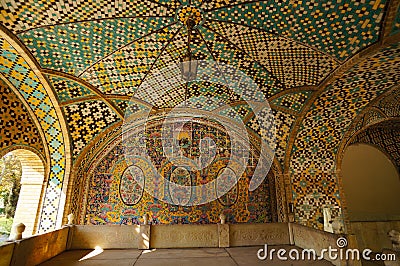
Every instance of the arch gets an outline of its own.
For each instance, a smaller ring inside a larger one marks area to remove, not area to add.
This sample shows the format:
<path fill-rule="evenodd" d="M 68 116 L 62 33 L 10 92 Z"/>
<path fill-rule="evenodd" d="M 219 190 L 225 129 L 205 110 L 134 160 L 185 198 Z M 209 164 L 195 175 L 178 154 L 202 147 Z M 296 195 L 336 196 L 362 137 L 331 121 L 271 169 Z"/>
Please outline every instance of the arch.
<path fill-rule="evenodd" d="M 46 187 L 44 182 L 45 178 L 45 166 L 40 156 L 30 150 L 20 148 L 9 152 L 19 159 L 22 167 L 21 188 L 19 195 L 18 202 L 14 217 L 13 226 L 20 223 L 25 224 L 26 228 L 23 234 L 23 238 L 31 236 L 36 233 L 38 225 L 41 207 L 42 198 Z"/>
<path fill-rule="evenodd" d="M 115 179 L 119 179 L 120 174 L 131 164 L 127 163 L 122 169 L 118 163 L 123 157 L 121 130 L 116 127 L 113 132 L 105 135 L 100 139 L 92 149 L 87 151 L 81 161 L 75 163 L 74 179 L 71 183 L 71 191 L 77 192 L 75 196 L 71 194 L 68 201 L 69 207 L 68 211 L 75 214 L 79 223 L 83 224 L 92 218 L 96 221 L 97 216 L 92 216 L 97 213 L 87 206 L 96 198 L 88 190 L 90 186 L 93 175 L 94 176 L 110 181 L 110 188 L 118 190 L 120 184 L 113 181 Z M 287 214 L 286 211 L 285 191 L 280 169 L 275 159 L 271 168 L 264 185 L 260 189 L 269 197 L 270 202 L 266 204 L 271 208 L 267 212 L 269 219 L 273 222 L 278 221 L 286 221 Z M 134 209 L 136 216 L 140 217 L 144 204 L 139 203 L 132 206 L 122 206 L 118 205 L 114 210 L 120 208 L 121 212 L 131 217 Z M 214 126 L 216 130 L 224 130 L 215 123 L 207 123 L 208 119 L 196 119 L 194 122 L 204 126 Z M 252 171 L 247 170 L 244 177 L 241 181 L 242 194 L 240 194 L 243 199 L 247 194 L 243 189 L 248 181 L 247 177 L 251 176 Z M 157 133 L 156 127 L 162 125 L 162 121 L 154 120 L 147 123 L 146 128 L 155 130 Z M 224 206 L 215 200 L 213 210 L 228 208 L 230 206 Z M 218 220 L 219 212 L 213 212 L 208 222 L 214 222 Z M 259 156 L 258 146 L 254 145 L 250 152 L 252 156 Z M 145 192 L 141 202 L 148 202 L 152 200 Z M 258 197 L 256 202 L 252 202 L 255 207 L 262 199 Z M 118 165 L 118 168 L 114 174 L 113 165 Z M 163 169 L 165 165 L 160 161 L 160 169 Z M 252 137 L 250 140 L 252 146 L 255 139 Z M 110 207 L 106 204 L 104 204 L 104 210 Z M 235 205 L 231 209 L 238 210 Z M 200 180 L 199 176 L 193 180 Z M 99 213 L 98 218 L 104 213 Z M 252 221 L 256 218 L 251 216 Z M 257 192 L 252 192 L 253 196 Z M 239 203 L 244 206 L 244 202 Z M 193 208 L 193 212 L 198 211 Z M 86 210 L 91 210 L 90 214 Z M 167 190 L 162 193 L 168 193 Z M 244 190 L 248 191 L 248 187 Z"/>
<path fill-rule="evenodd" d="M 398 205 L 398 193 L 400 190 L 400 181 L 399 174 L 395 166 L 389 158 L 379 149 L 373 145 L 361 143 L 357 143 L 348 146 L 345 150 L 341 166 L 342 181 L 343 191 L 346 197 L 349 221 L 386 221 L 400 218 L 400 205 Z"/>

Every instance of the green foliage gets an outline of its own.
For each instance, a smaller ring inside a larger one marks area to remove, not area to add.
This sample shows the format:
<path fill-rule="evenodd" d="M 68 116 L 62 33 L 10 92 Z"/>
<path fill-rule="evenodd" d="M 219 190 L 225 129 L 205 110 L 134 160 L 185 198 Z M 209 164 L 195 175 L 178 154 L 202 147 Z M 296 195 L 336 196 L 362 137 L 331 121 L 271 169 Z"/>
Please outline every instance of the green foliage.
<path fill-rule="evenodd" d="M 11 233 L 13 221 L 13 218 L 0 217 L 0 234 L 7 234 L 9 235 Z"/>
<path fill-rule="evenodd" d="M 8 154 L 0 159 L 0 197 L 3 197 L 5 207 L 4 210 L 7 218 L 14 217 L 18 201 L 21 185 L 20 183 L 22 174 L 22 167 L 20 161 L 12 154 Z"/>

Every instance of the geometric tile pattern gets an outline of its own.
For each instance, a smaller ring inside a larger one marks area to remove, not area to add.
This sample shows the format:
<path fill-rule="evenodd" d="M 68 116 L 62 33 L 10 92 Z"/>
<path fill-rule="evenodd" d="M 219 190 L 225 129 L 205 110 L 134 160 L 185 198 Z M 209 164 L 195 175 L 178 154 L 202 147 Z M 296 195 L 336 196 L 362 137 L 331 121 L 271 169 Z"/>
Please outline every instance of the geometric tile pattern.
<path fill-rule="evenodd" d="M 31 118 L 30 115 L 23 104 L 4 81 L 0 80 L 0 96 L 1 100 L 0 113 L 0 151 L 13 145 L 23 146 L 34 149 L 44 155 L 45 153 L 43 142 L 38 130 Z"/>
<path fill-rule="evenodd" d="M 363 120 L 363 124 L 364 126 L 376 123 L 384 119 L 384 118 L 381 113 L 376 110 L 370 110 L 364 115 Z"/>
<path fill-rule="evenodd" d="M 306 195 L 314 193 L 312 189 L 317 189 L 318 194 L 326 198 L 326 202 L 336 207 L 340 206 L 338 190 L 335 180 L 335 160 L 338 147 L 348 127 L 359 112 L 372 100 L 400 81 L 400 43 L 389 46 L 353 67 L 330 85 L 325 90 L 316 100 L 310 108 L 301 124 L 291 151 L 290 167 L 292 184 L 294 193 L 299 185 L 304 184 L 305 192 L 294 194 L 295 205 L 301 206 L 304 202 Z M 321 191 L 322 187 L 316 186 L 313 180 L 322 176 L 326 176 L 329 184 L 325 191 Z M 314 219 L 314 225 L 317 225 L 316 217 L 311 217 L 311 209 L 306 216 L 298 217 L 303 224 L 309 219 Z M 315 210 L 322 206 L 315 205 Z"/>
<path fill-rule="evenodd" d="M 251 115 L 252 111 L 251 107 L 246 104 L 239 104 L 239 105 L 228 107 L 218 113 L 220 115 L 224 117 L 228 117 L 232 119 L 237 121 L 238 123 L 242 123 Z"/>
<path fill-rule="evenodd" d="M 272 113 L 274 117 L 276 146 L 275 149 L 275 156 L 281 164 L 283 166 L 288 140 L 292 127 L 296 119 L 297 118 L 293 115 L 279 111 L 279 110 L 272 109 Z M 266 130 L 262 130 L 262 121 L 264 117 L 260 116 L 259 118 L 253 117 L 247 122 L 246 126 L 251 129 L 259 135 L 265 137 L 263 134 Z"/>
<path fill-rule="evenodd" d="M 394 22 L 393 23 L 392 29 L 390 35 L 394 35 L 398 33 L 400 33 L 400 6 L 399 4 L 398 9 L 396 13 L 397 14 Z"/>
<path fill-rule="evenodd" d="M 236 95 L 234 91 L 225 85 L 218 82 L 206 81 L 198 81 L 189 83 L 188 88 L 188 97 L 187 106 L 196 109 L 200 109 L 208 111 L 211 111 L 219 107 L 225 106 L 232 102 L 240 98 L 240 96 Z"/>
<path fill-rule="evenodd" d="M 97 62 L 83 73 L 82 78 L 100 89 L 105 93 L 109 94 L 132 95 L 138 87 L 154 62 L 158 57 L 163 48 L 173 36 L 173 34 L 182 26 L 174 24 L 165 28 L 162 20 L 151 20 L 145 22 L 150 23 L 151 22 L 163 30 L 154 31 L 144 35 L 145 32 L 141 32 L 144 36 L 139 38 L 113 53 Z M 141 27 L 145 30 L 150 27 Z"/>
<path fill-rule="evenodd" d="M 228 40 L 232 40 L 235 45 L 258 62 L 262 62 L 263 66 L 289 88 L 310 85 L 317 85 L 334 69 L 338 66 L 334 59 L 324 54 L 299 43 L 262 30 L 244 26 L 217 21 L 213 21 L 204 23 L 204 26 L 214 31 Z"/>
<path fill-rule="evenodd" d="M 180 75 L 180 69 L 178 64 L 181 60 L 182 56 L 186 51 L 186 35 L 182 34 L 178 24 L 175 24 L 171 29 L 172 38 L 167 42 L 158 58 L 153 66 L 150 73 L 138 89 L 134 96 L 159 108 L 169 108 L 174 107 L 184 101 L 186 87 L 184 82 Z"/>
<path fill-rule="evenodd" d="M 92 96 L 96 95 L 96 94 L 86 87 L 71 79 L 59 76 L 55 76 L 47 75 L 47 77 L 57 96 L 59 101 L 61 103 L 72 100 L 83 98 L 88 96 Z"/>
<path fill-rule="evenodd" d="M 78 76 L 93 64 L 136 39 L 141 38 L 151 32 L 173 21 L 171 18 L 162 18 L 124 18 L 109 20 L 102 20 L 88 21 L 77 23 L 38 28 L 19 34 L 18 37 L 24 42 L 43 68 L 47 68 L 60 71 Z"/>
<path fill-rule="evenodd" d="M 278 80 L 261 65 L 256 61 L 254 61 L 251 57 L 241 50 L 238 50 L 236 46 L 218 34 L 205 27 L 199 28 L 199 30 L 205 40 L 206 44 L 216 61 L 236 67 L 237 69 L 241 71 L 253 80 L 258 87 L 260 91 L 264 93 L 264 97 L 267 98 L 284 89 L 284 85 Z"/>
<path fill-rule="evenodd" d="M 299 91 L 301 92 L 296 92 L 288 93 L 275 99 L 271 101 L 271 104 L 273 104 L 298 113 L 301 112 L 302 109 L 304 105 L 312 94 L 312 91 Z"/>
<path fill-rule="evenodd" d="M 10 0 L 3 4 L 4 11 L 0 14 L 4 25 L 15 34 L 35 57 L 42 67 L 67 73 L 83 79 L 105 94 L 134 95 L 158 108 L 174 107 L 184 102 L 185 86 L 176 81 L 164 87 L 165 78 L 171 78 L 171 73 L 161 73 L 166 68 L 179 69 L 177 64 L 186 52 L 187 33 L 182 21 L 191 12 L 195 13 L 197 27 L 192 34 L 192 52 L 198 60 L 216 60 L 236 66 L 255 81 L 266 99 L 285 89 L 307 85 L 315 86 L 319 84 L 346 59 L 378 40 L 387 0 L 375 1 L 318 1 L 312 0 L 268 2 L 264 1 L 198 1 L 134 0 L 127 2 L 90 0 L 76 3 Z M 202 95 L 195 100 L 195 107 L 202 109 L 208 106 Z M 228 101 L 214 100 L 217 107 Z M 187 6 L 197 4 L 196 8 Z"/>
<path fill-rule="evenodd" d="M 132 99 L 130 100 L 115 99 L 111 101 L 116 104 L 120 110 L 124 115 L 129 117 L 131 115 L 138 112 L 146 110 L 148 110 L 150 109 L 146 106 Z"/>
<path fill-rule="evenodd" d="M 91 101 L 80 102 L 68 105 L 63 108 L 68 126 L 72 142 L 72 154 L 75 159 L 84 147 L 91 141 L 101 132 L 111 125 L 119 121 L 120 120 L 113 110 L 105 103 L 99 100 L 89 100 Z"/>
<path fill-rule="evenodd" d="M 379 30 L 386 1 L 343 1 L 339 3 L 336 1 L 321 1 L 307 0 L 297 1 L 285 0 L 277 2 L 253 1 L 246 3 L 238 3 L 240 4 L 216 9 L 211 12 L 204 11 L 206 18 L 242 24 L 252 27 L 263 29 L 272 33 L 297 40 L 319 50 L 329 54 L 340 60 L 344 60 L 368 45 L 378 40 L 378 36 L 371 33 L 380 31 Z"/>
<path fill-rule="evenodd" d="M 128 1 L 124 2 L 120 1 L 103 1 L 93 0 L 76 2 L 50 1 L 43 0 L 29 1 L 9 0 L 1 5 L 4 10 L 1 14 L 1 19 L 6 27 L 13 30 L 16 33 L 34 28 L 58 24 L 71 24 L 72 22 L 94 20 L 99 20 L 118 17 L 162 16 L 174 16 L 174 10 L 179 4 L 178 0 L 167 1 L 163 0 L 158 0 Z"/>
<path fill-rule="evenodd" d="M 38 120 L 45 136 L 50 156 L 50 173 L 43 204 L 39 227 L 40 232 L 48 230 L 55 229 L 58 208 L 61 197 L 61 191 L 64 179 L 65 163 L 65 151 L 62 130 L 56 112 L 50 99 L 45 89 L 38 78 L 28 64 L 7 41 L 2 38 L 0 40 L 0 49 L 2 60 L 0 60 L 0 72 L 16 87 L 27 102 Z"/>
<path fill-rule="evenodd" d="M 70 201 L 67 199 L 66 205 L 66 209 L 69 209 L 68 213 L 72 213 L 75 214 L 77 224 L 82 222 L 83 217 L 79 217 L 79 213 L 83 211 L 84 202 L 88 201 L 85 196 L 85 190 L 87 191 L 86 181 L 88 167 L 91 165 L 96 155 L 100 152 L 104 151 L 106 145 L 112 140 L 117 139 L 122 139 L 121 135 L 122 127 L 115 127 L 108 130 L 101 135 L 103 136 L 91 146 L 80 158 L 79 164 L 76 161 L 75 165 L 77 165 L 77 170 L 74 176 L 74 181 L 73 179 L 74 186 Z"/>
<path fill-rule="evenodd" d="M 395 90 L 385 94 L 384 97 L 369 107 L 363 115 L 353 122 L 354 128 L 351 132 L 351 141 L 348 145 L 359 143 L 363 143 L 372 144 L 385 153 L 396 165 L 400 172 L 400 133 L 400 123 L 398 120 L 400 117 L 400 89 L 395 89 Z"/>
<path fill-rule="evenodd" d="M 400 98 L 400 89 L 395 89 L 385 94 L 383 98 L 380 99 L 374 103 L 367 109 L 366 109 L 364 114 L 355 119 L 347 135 L 353 137 L 357 131 L 361 131 L 362 129 L 374 124 L 385 121 L 390 118 L 400 118 L 400 104 L 399 106 Z M 388 123 L 391 121 L 389 119 Z"/>
<path fill-rule="evenodd" d="M 387 117 L 396 117 L 396 118 L 400 117 L 400 89 L 396 89 L 389 94 L 387 95 L 378 102 L 375 106 L 376 107 L 383 112 L 386 116 Z"/>

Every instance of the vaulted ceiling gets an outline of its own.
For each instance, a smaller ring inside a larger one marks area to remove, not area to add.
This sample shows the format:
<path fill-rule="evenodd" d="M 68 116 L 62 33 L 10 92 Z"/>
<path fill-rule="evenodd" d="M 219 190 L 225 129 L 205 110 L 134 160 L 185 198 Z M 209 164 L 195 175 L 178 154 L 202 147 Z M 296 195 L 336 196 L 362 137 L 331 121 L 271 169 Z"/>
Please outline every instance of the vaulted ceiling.
<path fill-rule="evenodd" d="M 166 82 L 167 78 L 173 80 L 179 71 L 179 64 L 186 51 L 187 31 L 183 21 L 189 16 L 196 18 L 196 25 L 192 32 L 191 50 L 195 57 L 204 63 L 216 61 L 235 67 L 252 79 L 273 108 L 279 133 L 277 156 L 283 164 L 289 136 L 292 128 L 310 99 L 315 97 L 317 92 L 322 91 L 338 72 L 349 66 L 355 56 L 399 32 L 398 1 L 249 1 L 146 0 L 142 1 L 17 1 L 3 0 L 1 18 L 4 32 L 19 44 L 37 65 L 51 87 L 65 118 L 72 145 L 72 155 L 74 159 L 92 139 L 112 125 L 121 122 L 126 112 L 130 113 L 181 106 L 214 112 L 244 122 L 252 131 L 261 134 L 262 128 L 251 120 L 252 111 L 242 93 L 234 90 L 226 84 L 216 81 L 205 71 L 199 81 L 186 83 L 182 80 Z"/>

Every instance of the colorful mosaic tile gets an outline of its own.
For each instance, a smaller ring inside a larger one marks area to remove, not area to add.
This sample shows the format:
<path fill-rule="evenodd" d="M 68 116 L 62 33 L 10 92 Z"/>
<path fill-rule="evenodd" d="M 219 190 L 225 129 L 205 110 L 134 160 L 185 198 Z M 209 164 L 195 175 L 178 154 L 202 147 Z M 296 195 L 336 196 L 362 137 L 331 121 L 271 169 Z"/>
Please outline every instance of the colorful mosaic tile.
<path fill-rule="evenodd" d="M 292 40 L 275 35 L 262 30 L 225 22 L 214 21 L 203 24 L 204 26 L 216 32 L 228 40 L 232 40 L 235 45 L 262 65 L 288 88 L 310 85 L 317 85 L 333 70 L 338 66 L 335 60 L 324 54 Z"/>
<path fill-rule="evenodd" d="M 21 146 L 25 146 L 29 148 L 32 148 L 39 152 L 44 156 L 45 152 L 44 146 L 41 137 L 37 128 L 30 116 L 24 105 L 8 86 L 4 81 L 0 80 L 0 96 L 2 104 L 0 107 L 0 151 L 4 149 L 9 148 L 14 145 Z"/>
<path fill-rule="evenodd" d="M 400 105 L 398 104 L 400 101 L 400 90 L 395 89 L 383 95 L 383 98 L 374 101 L 370 107 L 365 111 L 365 113 L 360 116 L 356 119 L 354 121 L 349 129 L 349 133 L 346 135 L 351 137 L 355 135 L 357 131 L 358 131 L 371 125 L 381 122 L 390 118 L 395 118 L 400 117 Z"/>
<path fill-rule="evenodd" d="M 96 94 L 86 87 L 79 83 L 73 80 L 64 77 L 58 76 L 47 75 L 47 77 L 51 85 L 55 91 L 58 99 L 61 103 L 71 100 L 73 100 L 88 97 L 86 96 L 91 96 L 96 95 Z"/>
<path fill-rule="evenodd" d="M 252 111 L 251 107 L 246 104 L 240 104 L 232 107 L 233 106 L 228 107 L 223 110 L 219 112 L 219 114 L 225 117 L 228 117 L 235 120 L 240 123 L 243 123 L 248 117 L 252 115 L 253 109 Z"/>
<path fill-rule="evenodd" d="M 187 106 L 210 111 L 230 103 L 233 110 L 223 109 L 220 113 L 240 122 L 250 111 L 235 102 L 249 99 L 261 102 L 262 96 L 245 86 L 251 80 L 255 82 L 266 99 L 288 88 L 306 85 L 317 85 L 344 61 L 364 48 L 377 42 L 387 14 L 387 1 L 317 1 L 313 0 L 253 1 L 150 0 L 121 2 L 109 1 L 64 2 L 3 0 L 0 17 L 4 26 L 14 33 L 33 54 L 42 67 L 63 71 L 81 77 L 106 94 L 132 95 L 159 108 L 174 107 L 184 102 L 186 91 L 190 97 Z M 328 204 L 336 217 L 341 215 L 339 195 L 334 174 L 336 153 L 339 143 L 354 117 L 373 99 L 398 82 L 400 47 L 394 45 L 350 70 L 332 84 L 320 95 L 303 120 L 292 149 L 290 170 L 296 209 L 296 220 L 316 227 L 321 205 Z M 21 92 L 38 118 L 50 148 L 51 170 L 40 226 L 42 231 L 54 228 L 59 200 L 59 189 L 63 180 L 64 149 L 62 135 L 53 106 L 39 80 L 9 45 L 1 40 L 2 52 L 1 71 Z M 193 31 L 191 49 L 198 60 L 216 60 L 236 67 L 250 78 L 237 81 L 239 73 L 228 73 L 226 78 L 238 85 L 233 94 L 219 82 L 214 72 L 205 73 L 201 83 L 190 83 L 187 91 L 180 77 L 179 62 L 186 51 L 187 34 L 181 23 L 190 4 L 196 5 L 197 29 Z M 101 101 L 88 101 L 65 106 L 75 157 L 99 133 L 107 135 L 107 127 L 119 120 L 108 105 Z M 278 141 L 276 154 L 281 164 L 285 155 L 286 145 L 295 117 L 280 111 L 274 111 Z M 82 98 L 92 93 L 72 81 L 48 76 L 61 102 Z M 275 105 L 300 113 L 309 96 L 301 92 L 288 94 L 272 100 Z M 112 174 L 113 186 L 120 186 L 123 166 L 99 178 L 110 182 L 108 174 Z M 122 110 L 136 112 L 143 107 L 135 104 L 129 105 L 115 96 L 113 102 Z M 250 120 L 248 126 L 262 136 L 272 130 Z M 391 36 L 399 32 L 399 10 L 392 26 Z M 189 218 L 180 214 L 169 218 L 172 222 L 187 222 Z M 371 112 L 364 122 L 369 123 L 382 118 Z M 393 115 L 397 112 L 400 106 L 396 103 L 386 107 Z M 233 202 L 235 197 L 226 197 L 223 202 Z M 172 175 L 172 168 L 167 171 L 173 179 L 181 175 Z M 121 223 L 137 223 L 128 218 Z M 127 218 L 132 210 L 126 210 Z M 130 195 L 134 202 L 138 199 Z"/>
<path fill-rule="evenodd" d="M 295 39 L 319 50 L 327 53 L 335 57 L 340 60 L 344 60 L 363 48 L 368 46 L 378 40 L 378 34 L 386 1 L 367 1 L 363 2 L 355 1 L 344 1 L 340 3 L 332 1 L 320 1 L 306 0 L 293 2 L 289 0 L 274 2 L 251 1 L 251 2 L 219 8 L 210 12 L 205 12 L 205 18 L 226 21 L 266 30 L 275 34 Z"/>
<path fill-rule="evenodd" d="M 42 67 L 60 71 L 79 76 L 93 64 L 94 64 L 108 55 L 122 48 L 134 40 L 142 38 L 150 33 L 159 29 L 172 22 L 172 18 L 162 18 L 134 18 L 130 19 L 126 18 L 90 21 L 63 25 L 59 25 L 35 29 L 19 34 L 19 37 L 38 60 Z M 117 66 L 123 67 L 125 62 L 119 60 Z M 140 42 L 148 42 L 147 46 L 152 43 L 146 38 Z M 117 52 L 117 59 L 119 53 L 124 53 L 123 49 L 122 51 Z M 148 54 L 142 54 L 142 58 L 148 56 Z M 132 53 L 132 49 L 125 52 Z M 132 43 L 134 47 L 138 43 Z M 153 49 L 157 49 L 156 45 Z"/>
<path fill-rule="evenodd" d="M 332 181 L 324 191 L 312 184 L 315 177 L 319 175 L 329 175 L 332 180 L 336 178 L 334 173 L 336 153 L 341 140 L 348 127 L 359 112 L 372 100 L 399 82 L 400 62 L 400 44 L 394 44 L 371 56 L 352 68 L 325 89 L 324 93 L 319 96 L 306 115 L 297 134 L 292 150 L 290 164 L 293 192 L 304 182 L 308 192 L 315 187 L 326 200 L 336 207 L 340 207 L 340 202 L 337 183 Z M 314 219 L 313 225 L 317 227 L 316 217 L 312 217 L 312 213 L 323 205 L 315 204 L 310 210 L 299 217 L 301 223 L 307 223 L 307 219 Z M 298 193 L 294 199 L 297 206 L 303 205 L 306 194 Z"/>
<path fill-rule="evenodd" d="M 111 101 L 114 102 L 125 116 L 129 116 L 135 113 L 140 112 L 145 110 L 149 110 L 150 109 L 146 106 L 138 102 L 131 100 L 133 99 L 129 100 L 115 99 Z"/>
<path fill-rule="evenodd" d="M 99 100 L 92 100 L 90 101 L 80 102 L 68 105 L 63 108 L 68 126 L 72 142 L 72 153 L 74 158 L 76 158 L 84 147 L 88 145 L 96 136 L 108 127 L 120 120 L 113 110 L 105 103 Z"/>
<path fill-rule="evenodd" d="M 123 153 L 122 143 L 113 147 L 89 174 L 91 187 L 88 192 L 88 198 L 85 216 L 85 223 L 96 224 L 139 224 L 141 215 L 149 212 L 151 224 L 169 224 L 186 223 L 205 224 L 218 222 L 220 213 L 225 212 L 228 223 L 255 223 L 272 221 L 276 211 L 274 207 L 275 196 L 270 193 L 270 178 L 266 178 L 260 187 L 252 192 L 248 192 L 248 182 L 256 159 L 254 153 L 248 160 L 248 169 L 239 180 L 236 186 L 225 195 L 209 203 L 197 206 L 180 206 L 169 204 L 154 198 L 138 186 L 138 182 L 129 177 L 133 174 L 127 173 L 127 169 L 132 168 L 121 157 Z M 179 183 L 180 176 L 185 176 L 190 178 L 192 184 L 200 185 L 215 179 L 218 174 L 227 166 L 226 161 L 226 152 L 215 154 L 216 158 L 201 172 L 189 168 L 173 166 L 163 154 L 161 128 L 161 124 L 148 124 L 145 132 L 137 132 L 136 136 L 143 136 L 150 145 L 147 145 L 147 151 L 157 171 L 165 178 Z M 191 122 L 183 126 L 190 129 L 190 143 L 186 146 L 181 146 L 186 157 L 194 159 L 199 157 L 202 153 L 209 151 L 202 148 L 200 139 L 211 138 L 218 149 L 230 146 L 225 132 L 213 127 L 211 123 L 204 124 L 196 122 Z M 139 164 L 135 164 L 134 169 L 139 176 L 147 173 L 147 169 Z M 177 194 L 167 187 L 164 196 L 174 198 Z M 182 124 L 169 123 L 169 126 L 181 128 Z M 136 188 L 136 190 L 126 189 L 127 184 Z"/>
<path fill-rule="evenodd" d="M 399 4 L 398 9 L 396 15 L 395 21 L 393 23 L 392 29 L 390 35 L 394 35 L 400 33 L 400 6 Z"/>
<path fill-rule="evenodd" d="M 170 41 L 165 47 L 149 74 L 136 92 L 134 96 L 159 108 L 163 108 L 174 107 L 184 101 L 186 88 L 184 80 L 181 77 L 181 72 L 178 64 L 186 51 L 187 35 L 181 32 L 178 28 L 175 32 L 171 32 L 175 35 L 170 40 Z"/>
<path fill-rule="evenodd" d="M 54 230 L 56 226 L 57 215 L 61 196 L 61 191 L 64 179 L 65 163 L 65 150 L 62 130 L 55 110 L 48 94 L 39 79 L 31 69 L 27 63 L 7 41 L 2 38 L 0 40 L 0 48 L 2 60 L 0 60 L 0 72 L 16 87 L 27 102 L 36 116 L 45 135 L 50 155 L 50 169 L 49 182 L 47 183 L 46 194 L 44 198 L 42 211 L 38 231 L 43 232 L 49 230 Z"/>
<path fill-rule="evenodd" d="M 197 0 L 193 0 L 191 1 L 200 2 L 201 4 L 201 8 L 206 12 L 215 9 L 219 9 L 228 6 L 235 5 L 246 2 L 246 0 L 219 0 L 209 1 Z"/>
<path fill-rule="evenodd" d="M 87 70 L 82 76 L 82 78 L 97 87 L 105 93 L 112 94 L 133 95 L 142 82 L 142 80 L 150 70 L 155 71 L 151 68 L 159 57 L 164 48 L 180 27 L 179 25 L 175 24 L 158 31 L 150 34 L 140 39 L 117 51 L 111 55 L 103 59 Z"/>
<path fill-rule="evenodd" d="M 371 110 L 366 114 L 365 115 L 363 119 L 363 124 L 366 125 L 372 124 L 380 121 L 384 118 L 381 113 L 380 113 L 375 110 Z"/>
<path fill-rule="evenodd" d="M 234 46 L 219 35 L 203 27 L 200 31 L 204 38 L 212 54 L 215 61 L 223 63 L 227 65 L 233 66 L 244 73 L 245 75 L 249 77 L 257 84 L 260 91 L 264 93 L 264 97 L 267 98 L 284 89 L 282 83 L 278 80 L 262 66 L 247 55 L 242 51 L 237 49 Z M 225 73 L 226 75 L 230 73 Z"/>
<path fill-rule="evenodd" d="M 28 1 L 8 0 L 2 4 L 3 11 L 0 16 L 1 20 L 7 28 L 12 29 L 15 34 L 34 28 L 58 24 L 66 24 L 74 22 L 93 20 L 101 20 L 109 18 L 155 16 L 175 16 L 175 9 L 179 3 L 178 1 L 156 1 L 152 0 L 115 2 L 116 1 L 98 1 L 94 0 L 75 2 L 71 2 L 57 1 L 51 2 L 43 0 L 33 1 Z"/>
<path fill-rule="evenodd" d="M 400 104 L 399 106 L 400 100 L 400 90 L 398 89 L 391 92 L 391 93 L 387 95 L 376 104 L 376 107 L 383 111 L 387 118 L 388 117 L 400 117 Z"/>
<path fill-rule="evenodd" d="M 274 115 L 275 133 L 276 146 L 275 151 L 275 156 L 281 164 L 282 169 L 284 165 L 284 161 L 289 135 L 296 119 L 296 117 L 287 113 L 272 109 L 272 114 Z M 260 136 L 264 138 L 268 136 L 264 133 L 270 131 L 262 128 L 264 116 L 263 117 L 261 111 L 259 118 L 255 117 L 251 118 L 247 123 L 246 126 L 250 128 Z"/>
<path fill-rule="evenodd" d="M 302 109 L 305 104 L 308 100 L 312 93 L 312 91 L 300 91 L 298 92 L 294 92 L 288 93 L 282 96 L 271 101 L 271 104 L 273 104 L 284 108 L 293 111 L 300 113 Z"/>
<path fill-rule="evenodd" d="M 196 81 L 189 83 L 188 88 L 188 95 L 187 106 L 196 109 L 202 109 L 208 111 L 212 111 L 218 107 L 225 106 L 231 102 L 235 101 L 235 98 L 239 98 L 232 90 L 223 84 L 206 81 Z"/>

